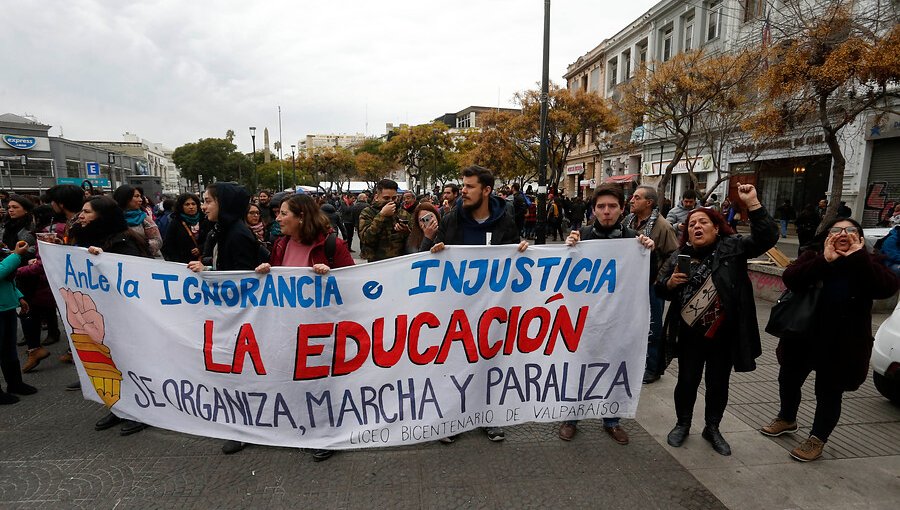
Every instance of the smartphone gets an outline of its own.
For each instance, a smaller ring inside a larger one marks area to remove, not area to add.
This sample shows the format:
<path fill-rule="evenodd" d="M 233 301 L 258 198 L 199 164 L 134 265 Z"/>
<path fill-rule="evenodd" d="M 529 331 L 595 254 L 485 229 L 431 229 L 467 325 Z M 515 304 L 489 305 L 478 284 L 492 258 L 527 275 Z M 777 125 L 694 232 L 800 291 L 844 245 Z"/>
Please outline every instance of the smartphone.
<path fill-rule="evenodd" d="M 430 223 L 433 218 L 433 214 L 428 214 L 421 217 L 420 220 L 422 223 L 426 224 L 426 225 Z"/>
<path fill-rule="evenodd" d="M 408 226 L 409 222 L 408 220 L 404 219 L 399 219 L 397 220 L 400 224 Z"/>
<path fill-rule="evenodd" d="M 688 275 L 690 275 L 690 269 L 691 257 L 688 255 L 678 255 L 678 272 Z"/>

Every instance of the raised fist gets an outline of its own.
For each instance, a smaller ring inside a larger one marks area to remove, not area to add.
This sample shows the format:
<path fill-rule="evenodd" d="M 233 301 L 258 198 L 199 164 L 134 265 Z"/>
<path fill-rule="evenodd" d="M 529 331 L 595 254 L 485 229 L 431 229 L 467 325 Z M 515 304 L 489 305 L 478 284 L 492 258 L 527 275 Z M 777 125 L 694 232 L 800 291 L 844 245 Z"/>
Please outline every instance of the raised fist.
<path fill-rule="evenodd" d="M 84 334 L 88 336 L 95 342 L 99 344 L 103 343 L 105 332 L 103 316 L 97 311 L 95 303 L 91 297 L 79 291 L 72 291 L 63 287 L 60 291 L 66 305 L 66 315 L 67 321 L 72 328 L 72 334 Z"/>

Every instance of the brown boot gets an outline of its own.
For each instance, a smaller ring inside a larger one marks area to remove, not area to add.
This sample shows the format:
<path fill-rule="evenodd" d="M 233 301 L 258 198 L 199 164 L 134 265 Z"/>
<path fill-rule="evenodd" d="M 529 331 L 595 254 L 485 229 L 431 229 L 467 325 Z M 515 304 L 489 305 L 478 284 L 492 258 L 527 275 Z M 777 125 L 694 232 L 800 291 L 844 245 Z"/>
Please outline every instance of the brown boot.
<path fill-rule="evenodd" d="M 59 356 L 59 361 L 63 363 L 70 363 L 68 364 L 74 363 L 73 356 L 71 352 L 67 352 Z"/>
<path fill-rule="evenodd" d="M 41 361 L 51 355 L 50 351 L 43 347 L 41 347 L 27 350 L 27 358 L 22 368 L 23 373 L 27 373 L 34 369 Z"/>
<path fill-rule="evenodd" d="M 761 428 L 760 432 L 764 435 L 772 437 L 776 437 L 788 433 L 794 433 L 798 431 L 798 426 L 796 421 L 792 422 L 788 422 L 777 416 L 770 424 Z"/>
<path fill-rule="evenodd" d="M 791 457 L 802 462 L 808 462 L 813 461 L 821 457 L 824 447 L 824 442 L 812 435 L 810 437 L 790 452 Z"/>

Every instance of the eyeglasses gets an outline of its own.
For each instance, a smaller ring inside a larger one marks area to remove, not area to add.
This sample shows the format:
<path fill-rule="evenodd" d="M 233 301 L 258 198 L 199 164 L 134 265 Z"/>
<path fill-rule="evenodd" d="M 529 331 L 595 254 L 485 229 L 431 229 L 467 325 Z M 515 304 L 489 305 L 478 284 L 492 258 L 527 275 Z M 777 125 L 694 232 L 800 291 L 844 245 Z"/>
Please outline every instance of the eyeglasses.
<path fill-rule="evenodd" d="M 258 211 L 252 211 L 248 212 L 248 215 L 256 215 L 256 216 L 260 215 L 260 212 Z"/>
<path fill-rule="evenodd" d="M 849 234 L 857 234 L 859 231 L 858 227 L 851 226 L 847 227 L 831 227 L 828 232 L 835 235 L 839 234 L 843 231 Z"/>

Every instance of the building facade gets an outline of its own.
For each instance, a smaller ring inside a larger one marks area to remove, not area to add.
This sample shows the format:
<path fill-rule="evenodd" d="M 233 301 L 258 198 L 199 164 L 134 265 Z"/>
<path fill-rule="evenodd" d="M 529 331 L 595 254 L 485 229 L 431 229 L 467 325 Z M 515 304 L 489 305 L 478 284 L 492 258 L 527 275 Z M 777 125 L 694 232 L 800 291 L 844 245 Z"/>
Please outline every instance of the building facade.
<path fill-rule="evenodd" d="M 366 135 L 357 133 L 358 134 L 308 134 L 304 139 L 300 139 L 297 145 L 298 153 L 302 154 L 305 150 L 308 156 L 311 156 L 318 151 L 339 147 L 347 149 L 363 143 L 366 139 Z"/>
<path fill-rule="evenodd" d="M 81 184 L 86 180 L 96 187 L 109 190 L 140 176 L 157 176 L 159 180 L 161 189 L 169 193 L 176 193 L 183 187 L 180 181 L 180 175 L 171 158 L 171 150 L 128 133 L 122 142 L 92 141 L 75 141 L 49 135 L 50 126 L 27 117 L 8 113 L 0 115 L 0 188 L 22 192 L 39 193 L 53 185 L 61 183 Z"/>
<path fill-rule="evenodd" d="M 662 0 L 620 31 L 602 42 L 569 66 L 564 76 L 568 89 L 589 91 L 617 100 L 620 86 L 630 80 L 642 65 L 650 66 L 673 58 L 677 53 L 702 48 L 710 52 L 739 51 L 767 43 L 767 15 L 778 16 L 789 0 L 704 0 L 700 1 Z M 728 171 L 721 178 L 716 174 L 711 154 L 695 149 L 675 167 L 665 196 L 676 202 L 684 190 L 694 185 L 687 174 L 690 164 L 698 180 L 696 186 L 703 192 L 717 192 L 720 200 L 726 195 L 735 200 L 737 182 L 752 183 L 758 187 L 763 203 L 772 210 L 788 199 L 798 209 L 830 194 L 832 159 L 818 126 L 807 126 L 759 146 L 744 142 L 726 142 L 722 167 Z M 841 196 L 866 227 L 876 224 L 887 209 L 900 201 L 900 117 L 873 112 L 864 114 L 841 132 L 840 142 L 847 161 Z M 617 152 L 607 149 L 595 133 L 581 135 L 566 164 L 567 177 L 562 185 L 564 192 L 571 196 L 590 189 L 600 182 L 615 181 L 628 185 L 639 184 L 657 185 L 675 150 L 673 143 L 657 129 L 648 125 L 635 128 L 626 143 L 606 144 L 630 149 Z"/>

